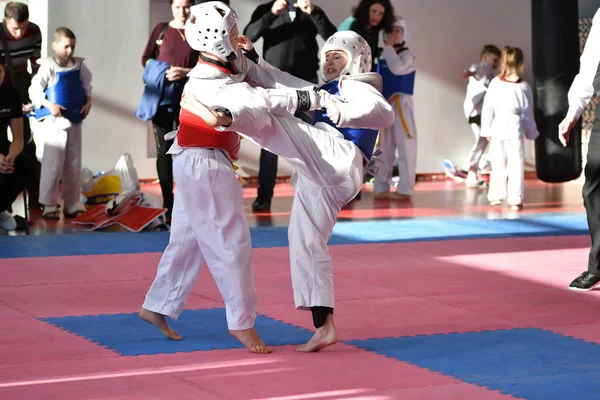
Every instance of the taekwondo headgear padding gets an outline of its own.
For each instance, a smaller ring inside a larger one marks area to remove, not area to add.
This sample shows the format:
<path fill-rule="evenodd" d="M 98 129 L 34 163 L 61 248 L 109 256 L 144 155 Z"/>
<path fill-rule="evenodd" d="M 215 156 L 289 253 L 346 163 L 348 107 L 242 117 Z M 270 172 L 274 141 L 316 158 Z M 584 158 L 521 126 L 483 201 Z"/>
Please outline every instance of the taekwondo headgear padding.
<path fill-rule="evenodd" d="M 399 27 L 403 29 L 403 41 L 406 41 L 405 42 L 410 40 L 410 33 L 407 28 L 405 19 L 402 17 L 397 16 L 399 17 L 395 17 L 393 27 Z M 387 41 L 387 35 L 389 35 L 385 32 L 384 31 L 383 36 L 384 41 Z"/>
<path fill-rule="evenodd" d="M 237 14 L 226 4 L 220 1 L 210 1 L 190 7 L 191 17 L 186 21 L 185 28 L 185 33 L 186 39 L 192 49 L 199 51 L 207 52 L 226 62 L 233 52 L 235 56 L 235 52 L 230 40 L 230 35 L 231 31 L 238 21 Z"/>
<path fill-rule="evenodd" d="M 372 64 L 371 52 L 371 48 L 362 36 L 352 31 L 340 31 L 331 36 L 322 47 L 320 54 L 320 66 L 319 75 L 323 81 L 327 81 L 324 75 L 323 68 L 326 61 L 326 54 L 330 51 L 338 50 L 343 51 L 347 54 L 348 61 L 344 69 L 339 76 L 347 74 L 354 75 L 370 72 Z"/>

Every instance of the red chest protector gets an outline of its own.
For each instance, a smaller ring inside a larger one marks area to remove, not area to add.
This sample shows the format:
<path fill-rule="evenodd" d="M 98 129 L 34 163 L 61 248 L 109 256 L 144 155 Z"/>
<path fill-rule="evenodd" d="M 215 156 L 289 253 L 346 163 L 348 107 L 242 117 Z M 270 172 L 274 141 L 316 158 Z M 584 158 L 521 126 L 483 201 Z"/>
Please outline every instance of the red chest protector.
<path fill-rule="evenodd" d="M 239 155 L 240 144 L 241 138 L 237 132 L 227 131 L 220 132 L 205 124 L 204 120 L 198 116 L 182 108 L 179 117 L 179 126 L 177 134 L 177 142 L 182 147 L 218 148 L 227 151 L 233 162 L 237 160 Z"/>

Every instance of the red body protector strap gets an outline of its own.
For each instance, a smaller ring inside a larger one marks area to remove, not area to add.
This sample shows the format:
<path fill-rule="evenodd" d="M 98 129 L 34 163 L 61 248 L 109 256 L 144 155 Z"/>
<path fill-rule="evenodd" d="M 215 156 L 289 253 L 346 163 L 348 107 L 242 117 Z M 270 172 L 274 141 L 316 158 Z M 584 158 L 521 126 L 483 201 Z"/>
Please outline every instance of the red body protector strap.
<path fill-rule="evenodd" d="M 218 148 L 226 151 L 229 155 L 232 161 L 237 161 L 239 154 L 241 138 L 238 133 L 231 131 L 218 131 L 207 125 L 202 118 L 182 108 L 179 117 L 179 126 L 177 134 L 177 142 L 182 147 Z"/>

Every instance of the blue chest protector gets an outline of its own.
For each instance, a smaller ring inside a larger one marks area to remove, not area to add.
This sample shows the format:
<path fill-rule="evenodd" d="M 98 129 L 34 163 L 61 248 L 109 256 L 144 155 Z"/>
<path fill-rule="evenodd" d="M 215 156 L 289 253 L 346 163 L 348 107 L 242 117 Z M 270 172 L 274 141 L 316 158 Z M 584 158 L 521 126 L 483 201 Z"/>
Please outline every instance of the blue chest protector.
<path fill-rule="evenodd" d="M 386 60 L 380 60 L 378 64 L 377 71 L 382 77 L 383 87 L 382 93 L 385 98 L 388 99 L 393 95 L 397 93 L 412 95 L 414 94 L 415 76 L 417 71 L 403 75 L 395 75 L 389 68 Z"/>
<path fill-rule="evenodd" d="M 85 104 L 86 98 L 85 92 L 80 80 L 80 70 L 61 71 L 56 73 L 56 82 L 44 91 L 49 102 L 63 106 L 67 110 L 61 110 L 61 115 L 73 123 L 80 123 L 83 119 L 81 112 L 81 107 Z M 37 120 L 42 119 L 51 115 L 51 111 L 47 108 L 42 106 L 41 108 L 34 107 L 35 116 Z"/>
<path fill-rule="evenodd" d="M 342 133 L 345 139 L 354 143 L 368 159 L 371 159 L 374 147 L 375 146 L 379 130 L 350 128 L 341 128 L 336 126 L 328 117 L 326 111 L 320 110 L 316 110 L 314 116 L 312 125 L 314 125 L 319 122 L 323 122 L 335 128 Z M 319 88 L 333 95 L 339 95 L 339 81 L 335 80 L 327 83 Z"/>

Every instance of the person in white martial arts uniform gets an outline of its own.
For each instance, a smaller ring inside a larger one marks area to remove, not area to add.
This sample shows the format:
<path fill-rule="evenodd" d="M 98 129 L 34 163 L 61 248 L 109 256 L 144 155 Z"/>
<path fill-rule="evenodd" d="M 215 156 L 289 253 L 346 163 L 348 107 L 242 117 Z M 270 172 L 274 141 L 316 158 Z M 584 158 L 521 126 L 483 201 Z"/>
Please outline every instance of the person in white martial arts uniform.
<path fill-rule="evenodd" d="M 361 188 L 364 167 L 371 158 L 377 135 L 377 130 L 391 126 L 394 120 L 394 114 L 391 107 L 376 88 L 381 86 L 380 75 L 370 72 L 371 55 L 369 46 L 357 33 L 346 31 L 337 33 L 330 37 L 322 48 L 320 77 L 326 83 L 316 90 L 308 82 L 298 79 L 271 66 L 261 58 L 256 65 L 242 56 L 236 59 L 246 75 L 247 83 L 236 82 L 230 77 L 231 84 L 224 84 L 216 80 L 193 79 L 200 70 L 190 72 L 191 91 L 197 101 L 186 94 L 182 106 L 199 115 L 210 125 L 219 130 L 235 131 L 290 162 L 294 168 L 292 181 L 295 191 L 288 234 L 294 298 L 297 309 L 311 309 L 316 330 L 310 341 L 296 350 L 301 351 L 317 351 L 337 342 L 338 337 L 334 322 L 333 268 L 327 245 L 339 212 L 344 205 L 351 201 Z M 297 111 L 315 110 L 313 126 L 292 115 Z M 298 90 L 296 96 L 290 96 L 276 90 L 250 86 L 273 88 L 289 87 L 301 89 L 311 87 L 311 91 Z M 238 29 L 235 25 L 232 29 L 232 42 Z M 374 81 L 375 87 L 364 81 Z M 211 54 L 203 53 L 206 58 Z"/>
<path fill-rule="evenodd" d="M 415 65 L 416 55 L 405 46 L 409 36 L 404 18 L 396 17 L 392 33 L 385 34 L 385 44 L 378 66 L 378 72 L 382 75 L 383 85 L 383 94 L 393 108 L 396 114 L 395 122 L 391 127 L 380 131 L 376 150 L 381 150 L 380 158 L 386 165 L 393 166 L 396 152 L 398 152 L 398 169 L 399 181 L 395 192 L 390 192 L 390 181 L 392 177 L 392 168 L 388 168 L 387 175 L 382 174 L 376 177 L 374 181 L 375 200 L 410 200 L 414 190 L 416 178 L 417 150 L 417 133 L 414 112 L 413 98 L 416 69 Z"/>
<path fill-rule="evenodd" d="M 47 219 L 60 219 L 57 205 L 59 194 L 59 184 L 62 178 L 62 197 L 64 201 L 64 217 L 74 217 L 86 210 L 79 200 L 81 193 L 82 153 L 82 123 L 91 109 L 92 75 L 80 57 L 74 57 L 76 42 L 75 34 L 69 28 L 61 27 L 55 31 L 52 46 L 56 57 L 48 57 L 37 61 L 40 67 L 29 88 L 29 95 L 34 106 L 36 118 L 42 123 L 38 124 L 44 143 L 41 171 L 39 202 L 44 205 L 43 217 Z"/>
<path fill-rule="evenodd" d="M 468 79 L 467 91 L 463 105 L 464 112 L 473 133 L 475 139 L 475 143 L 468 155 L 467 160 L 467 173 L 466 186 L 470 188 L 483 188 L 488 187 L 486 183 L 477 176 L 480 160 L 488 145 L 488 139 L 480 136 L 481 126 L 481 111 L 484 99 L 489 85 L 494 76 L 494 72 L 498 66 L 501 56 L 501 52 L 499 48 L 493 45 L 488 44 L 483 47 L 480 62 L 471 65 L 468 69 L 464 71 L 463 76 Z"/>
<path fill-rule="evenodd" d="M 488 197 L 491 206 L 499 205 L 506 199 L 512 211 L 520 211 L 523 207 L 524 185 L 524 139 L 534 140 L 539 135 L 534 116 L 534 106 L 533 93 L 530 85 L 521 78 L 524 60 L 523 52 L 519 48 L 505 47 L 503 52 L 502 69 L 500 75 L 492 80 L 488 88 L 482 108 L 481 126 L 481 136 L 490 140 L 490 158 L 492 167 Z"/>

